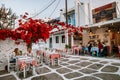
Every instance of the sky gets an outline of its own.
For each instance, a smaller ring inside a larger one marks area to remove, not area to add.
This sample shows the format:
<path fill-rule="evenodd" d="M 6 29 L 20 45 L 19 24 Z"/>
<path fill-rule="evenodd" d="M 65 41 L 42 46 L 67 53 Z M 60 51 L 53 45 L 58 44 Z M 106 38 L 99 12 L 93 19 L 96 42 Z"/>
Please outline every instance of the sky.
<path fill-rule="evenodd" d="M 16 15 L 19 15 L 17 16 L 24 14 L 26 12 L 28 12 L 30 16 L 34 16 L 35 14 L 40 12 L 49 4 L 53 1 L 55 0 L 0 0 L 0 8 L 2 4 L 5 4 L 6 9 L 7 8 L 11 8 L 14 13 L 16 13 Z M 65 7 L 65 0 L 60 0 L 60 3 L 59 1 L 59 0 L 56 0 L 53 4 L 44 11 L 37 16 L 35 17 L 38 18 L 42 19 L 47 18 L 55 18 L 60 16 L 60 9 L 64 9 Z M 92 2 L 92 8 L 95 8 L 108 3 L 115 1 L 115 0 L 91 0 Z M 75 1 L 76 0 L 67 0 L 68 2 L 68 9 L 74 7 Z M 79 1 L 87 3 L 90 1 L 88 0 L 79 0 Z M 56 4 L 57 6 L 56 10 L 54 12 L 54 8 L 56 7 Z M 58 6 L 57 4 L 58 2 L 59 2 Z M 118 1 L 120 1 L 120 0 L 116 0 Z"/>

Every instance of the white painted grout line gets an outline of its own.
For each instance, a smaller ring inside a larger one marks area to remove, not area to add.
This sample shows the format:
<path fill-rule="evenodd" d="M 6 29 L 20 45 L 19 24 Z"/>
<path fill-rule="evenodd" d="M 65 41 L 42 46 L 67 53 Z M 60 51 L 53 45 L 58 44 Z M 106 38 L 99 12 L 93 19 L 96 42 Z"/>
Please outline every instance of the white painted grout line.
<path fill-rule="evenodd" d="M 95 77 L 96 78 L 100 80 L 102 80 L 102 79 L 93 75 L 94 74 L 101 73 L 116 74 L 120 75 L 120 70 L 120 66 L 113 65 L 110 63 L 120 63 L 120 60 L 118 59 L 107 59 L 103 58 L 99 57 L 101 58 L 97 57 L 85 56 L 71 55 L 66 55 L 70 57 L 68 58 L 62 58 L 64 59 L 68 59 L 68 61 L 62 62 L 64 61 L 60 61 L 63 63 L 67 63 L 69 65 L 65 66 L 67 65 L 63 66 L 65 65 L 59 65 L 62 66 L 54 69 L 50 67 L 47 65 L 44 64 L 41 66 L 37 68 L 41 68 L 45 67 L 49 69 L 50 71 L 50 72 L 39 74 L 37 74 L 28 78 L 22 80 L 24 80 L 30 80 L 34 77 L 45 75 L 52 73 L 55 73 L 59 75 L 65 80 L 71 80 L 81 78 L 87 76 Z M 102 72 L 101 69 L 104 69 L 102 68 L 109 65 L 114 66 L 119 68 L 119 70 L 116 72 Z M 69 73 L 73 73 L 72 72 L 77 72 L 83 74 L 83 76 L 77 77 L 71 79 L 67 79 L 64 75 Z M 78 71 L 83 69 L 86 68 L 92 70 L 99 71 L 94 73 L 89 74 L 85 74 L 85 73 Z M 72 70 L 71 72 L 64 73 L 65 74 L 61 74 L 55 70 L 60 69 L 62 68 L 66 68 Z M 98 70 L 89 68 L 87 67 L 93 65 L 94 64 L 102 64 L 103 66 L 99 69 Z M 74 64 L 77 64 L 81 62 L 90 62 L 92 63 L 84 67 L 76 65 Z M 4 75 L 0 75 L 0 77 L 1 77 L 9 75 L 14 75 L 17 80 L 20 80 L 18 76 L 17 76 L 15 72 L 12 72 Z M 80 69 L 76 69 L 76 70 L 73 69 L 68 67 L 68 66 L 72 66 L 73 65 L 77 66 L 78 67 L 82 67 Z M 72 61 L 74 60 L 78 60 L 81 61 L 73 64 L 67 62 Z M 103 64 L 105 63 L 99 63 L 103 61 L 107 61 L 109 63 Z M 84 58 L 89 59 L 87 60 L 81 60 L 79 59 Z M 100 60 L 96 62 L 89 61 L 92 60 Z"/>

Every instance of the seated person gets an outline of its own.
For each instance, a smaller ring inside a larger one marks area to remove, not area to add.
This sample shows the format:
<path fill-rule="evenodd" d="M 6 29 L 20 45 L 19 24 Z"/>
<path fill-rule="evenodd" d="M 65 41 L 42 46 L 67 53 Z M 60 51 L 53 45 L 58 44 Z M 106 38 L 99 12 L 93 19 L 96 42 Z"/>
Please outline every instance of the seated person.
<path fill-rule="evenodd" d="M 19 54 L 19 49 L 17 48 L 14 49 L 15 56 L 18 56 Z"/>
<path fill-rule="evenodd" d="M 20 49 L 19 54 L 20 55 L 22 55 L 22 51 Z"/>
<path fill-rule="evenodd" d="M 27 53 L 28 51 L 27 56 L 33 57 L 33 54 L 31 50 L 33 49 L 29 48 L 31 47 L 27 48 Z"/>
<path fill-rule="evenodd" d="M 108 52 L 108 46 L 107 48 L 106 43 L 103 42 L 103 49 L 101 53 L 102 58 L 103 57 L 106 57 Z"/>
<path fill-rule="evenodd" d="M 95 43 L 94 45 L 91 49 L 92 55 L 93 57 L 94 55 L 98 56 L 99 49 Z"/>
<path fill-rule="evenodd" d="M 88 52 L 88 47 L 87 46 L 88 45 L 84 46 L 83 50 L 84 48 L 84 54 L 87 54 Z"/>
<path fill-rule="evenodd" d="M 15 55 L 16 56 L 20 55 L 19 54 L 19 50 L 20 49 L 16 48 L 14 50 L 10 55 L 10 63 L 15 63 L 16 61 Z"/>

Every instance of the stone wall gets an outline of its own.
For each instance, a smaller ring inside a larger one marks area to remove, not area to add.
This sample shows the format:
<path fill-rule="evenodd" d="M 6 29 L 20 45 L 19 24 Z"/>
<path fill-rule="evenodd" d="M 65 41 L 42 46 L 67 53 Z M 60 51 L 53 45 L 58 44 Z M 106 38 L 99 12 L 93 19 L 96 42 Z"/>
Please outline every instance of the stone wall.
<path fill-rule="evenodd" d="M 15 44 L 15 41 L 11 39 L 8 39 L 4 40 L 0 40 L 0 70 L 3 70 L 7 64 L 7 55 L 12 52 L 13 52 L 15 48 L 19 48 L 19 50 L 20 50 L 24 53 L 28 52 L 27 51 L 26 43 L 25 43 L 21 41 L 19 45 Z"/>

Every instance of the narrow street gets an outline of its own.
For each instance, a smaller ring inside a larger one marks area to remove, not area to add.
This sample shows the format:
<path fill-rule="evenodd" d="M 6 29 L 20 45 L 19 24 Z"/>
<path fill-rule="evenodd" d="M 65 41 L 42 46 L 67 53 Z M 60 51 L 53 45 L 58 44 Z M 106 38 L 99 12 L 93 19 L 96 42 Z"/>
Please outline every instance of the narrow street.
<path fill-rule="evenodd" d="M 17 76 L 15 72 L 7 73 L 9 72 L 4 71 L 0 71 L 0 80 L 22 80 L 20 79 L 27 80 L 119 80 L 120 78 L 120 60 L 116 58 L 114 59 L 108 59 L 96 57 L 86 56 L 70 55 L 65 56 L 67 57 L 62 57 L 60 60 L 60 62 L 58 66 L 50 66 L 43 64 L 43 65 L 36 68 L 36 75 L 34 76 L 28 72 L 27 74 L 27 78 L 23 78 L 23 76 L 21 75 Z"/>

